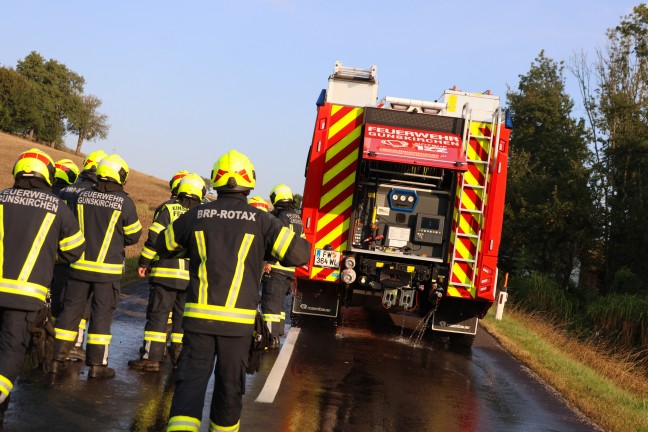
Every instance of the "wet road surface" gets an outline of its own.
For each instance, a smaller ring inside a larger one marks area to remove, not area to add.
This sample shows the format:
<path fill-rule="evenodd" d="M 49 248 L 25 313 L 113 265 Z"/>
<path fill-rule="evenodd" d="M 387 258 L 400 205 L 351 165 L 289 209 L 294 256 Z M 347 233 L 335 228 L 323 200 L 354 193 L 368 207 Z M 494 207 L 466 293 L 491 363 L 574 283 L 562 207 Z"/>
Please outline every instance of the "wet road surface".
<path fill-rule="evenodd" d="M 596 430 L 508 354 L 483 330 L 479 333 L 472 350 L 455 350 L 447 347 L 443 340 L 412 335 L 384 321 L 385 317 L 357 308 L 345 310 L 341 326 L 322 329 L 307 325 L 288 330 L 282 349 L 265 353 L 260 373 L 247 377 L 241 431 L 293 432 L 312 431 L 334 432 L 443 431 L 554 431 L 575 432 Z M 173 390 L 173 372 L 168 361 L 160 373 L 142 373 L 130 370 L 127 365 L 129 359 L 137 358 L 142 340 L 148 289 L 145 283 L 124 287 L 122 299 L 115 317 L 109 363 L 116 371 L 116 378 L 108 380 L 87 379 L 87 366 L 69 361 L 70 371 L 54 379 L 26 366 L 16 383 L 4 421 L 2 431 L 163 431 L 165 427 Z M 207 431 L 211 386 L 206 399 L 202 430 Z"/>

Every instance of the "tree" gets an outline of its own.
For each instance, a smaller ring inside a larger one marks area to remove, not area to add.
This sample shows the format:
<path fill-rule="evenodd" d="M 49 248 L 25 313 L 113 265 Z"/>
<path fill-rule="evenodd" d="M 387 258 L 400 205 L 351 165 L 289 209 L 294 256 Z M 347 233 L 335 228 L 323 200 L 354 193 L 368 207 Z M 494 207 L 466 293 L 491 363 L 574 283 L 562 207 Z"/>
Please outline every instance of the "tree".
<path fill-rule="evenodd" d="M 101 106 L 102 102 L 97 96 L 91 95 L 74 95 L 79 100 L 71 106 L 75 107 L 68 112 L 67 121 L 67 131 L 72 133 L 78 136 L 75 154 L 80 154 L 81 148 L 84 141 L 89 140 L 106 139 L 110 128 L 107 122 L 108 116 L 98 112 L 98 108 Z"/>
<path fill-rule="evenodd" d="M 77 109 L 76 104 L 80 103 L 78 96 L 82 94 L 85 81 L 83 77 L 69 69 L 64 65 L 53 59 L 46 60 L 34 50 L 22 60 L 18 61 L 16 71 L 34 83 L 39 93 L 40 108 L 43 118 L 42 128 L 31 130 L 29 134 L 42 141 L 48 142 L 52 146 L 63 146 L 63 137 L 66 131 L 65 120 L 70 112 Z"/>
<path fill-rule="evenodd" d="M 301 194 L 294 194 L 295 208 L 299 210 L 302 207 L 303 197 Z"/>
<path fill-rule="evenodd" d="M 547 58 L 542 51 L 532 64 L 528 74 L 520 76 L 518 91 L 509 91 L 507 95 L 514 125 L 511 138 L 509 180 L 507 189 L 506 212 L 507 221 L 504 225 L 502 250 L 503 262 L 509 271 L 540 271 L 556 278 L 563 286 L 567 286 L 572 272 L 584 262 L 588 261 L 591 244 L 594 212 L 593 201 L 588 185 L 589 174 L 588 165 L 587 133 L 583 120 L 576 120 L 571 117 L 573 102 L 565 92 L 563 65 Z"/>
<path fill-rule="evenodd" d="M 596 124 L 601 133 L 602 162 L 600 175 L 604 178 L 607 186 L 606 206 L 609 216 L 607 222 L 605 281 L 610 285 L 616 273 L 625 267 L 640 276 L 639 280 L 645 280 L 648 275 L 645 264 L 648 259 L 648 249 L 644 246 L 648 241 L 648 233 L 643 229 L 648 211 L 648 182 L 646 178 L 648 171 L 648 7 L 644 4 L 634 7 L 632 13 L 624 17 L 619 25 L 607 33 L 609 43 L 606 49 L 600 51 L 596 67 L 599 83 L 597 104 L 595 108 Z"/>
<path fill-rule="evenodd" d="M 43 119 L 39 107 L 41 104 L 39 92 L 34 84 L 26 78 L 12 69 L 2 67 L 0 70 L 0 130 L 21 135 L 27 135 L 31 131 L 39 129 L 43 126 Z"/>

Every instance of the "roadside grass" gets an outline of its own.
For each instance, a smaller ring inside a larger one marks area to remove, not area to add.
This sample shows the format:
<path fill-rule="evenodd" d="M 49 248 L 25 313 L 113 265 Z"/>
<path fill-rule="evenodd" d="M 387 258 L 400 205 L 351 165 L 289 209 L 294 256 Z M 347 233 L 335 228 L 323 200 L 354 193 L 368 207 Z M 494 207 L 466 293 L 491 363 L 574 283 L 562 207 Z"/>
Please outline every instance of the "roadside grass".
<path fill-rule="evenodd" d="M 494 309 L 481 322 L 482 326 L 498 340 L 503 347 L 525 364 L 559 392 L 572 404 L 603 429 L 612 432 L 648 432 L 648 375 L 636 359 L 627 354 L 610 352 L 604 348 L 592 342 L 583 342 L 565 335 L 560 326 L 550 322 L 535 314 L 529 314 L 513 307 L 506 309 L 500 322 L 494 319 Z"/>

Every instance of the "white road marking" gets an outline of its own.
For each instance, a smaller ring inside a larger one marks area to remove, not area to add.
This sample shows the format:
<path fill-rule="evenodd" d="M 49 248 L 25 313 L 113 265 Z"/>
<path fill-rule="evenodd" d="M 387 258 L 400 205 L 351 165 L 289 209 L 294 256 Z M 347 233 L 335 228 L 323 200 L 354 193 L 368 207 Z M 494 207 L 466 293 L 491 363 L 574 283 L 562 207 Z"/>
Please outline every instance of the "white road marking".
<path fill-rule="evenodd" d="M 288 365 L 291 356 L 300 331 L 300 328 L 292 327 L 289 331 L 285 341 L 277 358 L 263 388 L 255 402 L 264 403 L 273 403 L 280 386 L 284 374 Z"/>

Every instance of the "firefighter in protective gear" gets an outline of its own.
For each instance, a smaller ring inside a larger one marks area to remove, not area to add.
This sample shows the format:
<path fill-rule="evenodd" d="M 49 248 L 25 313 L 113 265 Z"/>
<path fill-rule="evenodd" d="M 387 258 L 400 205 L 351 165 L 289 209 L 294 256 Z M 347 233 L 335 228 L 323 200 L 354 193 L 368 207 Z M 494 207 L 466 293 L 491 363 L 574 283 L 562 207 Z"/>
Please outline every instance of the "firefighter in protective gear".
<path fill-rule="evenodd" d="M 216 360 L 214 388 L 210 413 L 210 430 L 234 431 L 239 429 L 247 363 L 259 298 L 258 285 L 265 255 L 270 255 L 287 265 L 301 265 L 309 261 L 310 245 L 306 240 L 294 235 L 273 216 L 249 205 L 246 197 L 256 184 L 254 167 L 247 157 L 233 149 L 220 157 L 213 167 L 212 184 L 218 195 L 217 200 L 191 209 L 176 220 L 158 237 L 156 248 L 160 257 L 168 257 L 182 250 L 189 259 L 190 284 L 188 288 L 183 321 L 184 335 L 167 431 L 199 431 L 206 388 Z"/>
<path fill-rule="evenodd" d="M 140 256 L 138 273 L 140 277 L 149 276 L 149 282 L 151 286 L 147 311 L 147 320 L 144 333 L 144 342 L 140 359 L 128 361 L 128 364 L 132 369 L 157 372 L 160 368 L 167 342 L 167 317 L 176 303 L 181 304 L 181 309 L 173 314 L 174 318 L 181 318 L 186 296 L 186 291 L 189 281 L 188 260 L 180 258 L 159 259 L 155 251 L 155 244 L 159 234 L 171 223 L 188 210 L 200 204 L 206 192 L 206 187 L 203 179 L 197 174 L 187 174 L 181 180 L 177 188 L 177 196 L 172 202 L 162 206 L 149 230 L 148 237 Z M 170 354 L 173 365 L 177 366 L 177 359 L 180 353 L 183 333 L 181 326 L 172 330 Z"/>
<path fill-rule="evenodd" d="M 74 211 L 77 198 L 80 192 L 93 187 L 97 184 L 96 170 L 99 163 L 107 154 L 102 150 L 97 150 L 92 152 L 84 159 L 82 172 L 78 174 L 76 181 L 72 184 L 61 189 L 58 194 L 68 205 Z M 52 321 L 55 322 L 61 311 L 63 294 L 68 275 L 69 267 L 65 264 L 59 264 L 55 266 L 54 277 L 51 288 L 51 309 Z M 86 355 L 83 345 L 84 337 L 88 322 L 90 317 L 91 307 L 90 299 L 88 299 L 80 322 L 76 341 L 69 353 L 69 360 L 85 361 Z"/>
<path fill-rule="evenodd" d="M 266 264 L 262 281 L 261 311 L 271 333 L 270 349 L 278 348 L 280 344 L 280 337 L 284 334 L 285 324 L 285 309 L 284 304 L 286 295 L 289 291 L 294 280 L 295 266 L 285 266 L 275 261 L 271 261 Z M 270 198 L 274 208 L 272 213 L 297 236 L 304 237 L 304 231 L 301 218 L 294 208 L 294 198 L 291 188 L 284 184 L 279 184 L 270 192 Z"/>
<path fill-rule="evenodd" d="M 78 166 L 70 159 L 61 159 L 55 163 L 55 182 L 52 186 L 52 190 L 57 196 L 63 187 L 64 188 L 74 183 L 77 179 L 80 173 Z"/>
<path fill-rule="evenodd" d="M 20 155 L 13 168 L 15 183 L 13 187 L 0 191 L 0 405 L 6 400 L 24 362 L 26 352 L 31 335 L 28 329 L 35 319 L 38 313 L 45 305 L 49 285 L 52 279 L 55 258 L 70 263 L 80 258 L 85 249 L 84 237 L 73 214 L 63 201 L 51 192 L 51 186 L 54 182 L 55 168 L 53 160 L 45 153 L 37 149 L 31 149 Z"/>
<path fill-rule="evenodd" d="M 88 378 L 108 378 L 114 376 L 114 370 L 107 366 L 109 345 L 112 337 L 110 331 L 114 311 L 118 302 L 124 259 L 124 247 L 137 243 L 142 230 L 133 200 L 122 190 L 128 175 L 128 166 L 119 155 L 108 155 L 101 160 L 96 171 L 98 182 L 95 187 L 82 191 L 77 198 L 75 212 L 86 241 L 86 251 L 81 259 L 70 265 L 70 271 L 64 295 L 62 312 L 56 323 L 56 339 L 54 351 L 54 358 L 51 369 L 52 373 L 60 373 L 65 367 L 64 362 L 77 337 L 78 326 L 88 298 L 92 293 L 91 318 L 87 336 L 86 364 L 90 367 Z"/>
<path fill-rule="evenodd" d="M 173 343 L 177 343 L 178 336 L 176 334 L 176 342 L 173 341 L 173 337 L 174 331 L 179 332 L 182 326 L 182 314 L 184 307 L 184 296 L 178 296 L 169 315 L 167 322 L 167 339 L 170 339 L 173 348 Z M 171 196 L 169 199 L 157 207 L 153 216 L 153 220 L 156 220 L 159 212 L 163 207 L 164 205 L 173 203 L 177 197 L 179 185 L 183 177 L 191 173 L 187 170 L 180 170 L 175 173 L 169 181 L 169 185 Z M 172 359 L 180 353 L 171 353 Z M 181 335 L 179 337 L 181 340 Z"/>
<path fill-rule="evenodd" d="M 46 319 L 49 321 L 48 328 L 51 327 L 60 313 L 62 304 L 62 296 L 69 267 L 67 263 L 61 262 L 57 262 L 54 267 L 54 276 L 50 288 L 50 304 L 49 315 Z M 70 186 L 76 182 L 80 173 L 78 166 L 70 159 L 61 159 L 55 163 L 55 182 L 52 186 L 52 190 L 59 198 L 63 188 Z M 83 335 L 80 331 L 81 336 L 79 346 L 74 348 L 71 352 L 72 359 L 85 360 L 85 353 L 81 345 L 83 341 Z M 43 367 L 46 372 L 51 362 L 51 354 L 44 362 Z M 51 342 L 48 337 L 46 341 L 48 348 Z M 85 322 L 82 322 L 79 326 L 85 328 Z"/>

